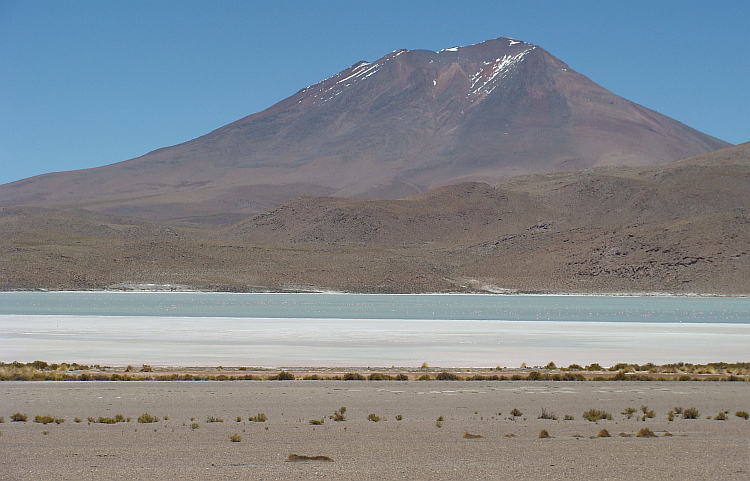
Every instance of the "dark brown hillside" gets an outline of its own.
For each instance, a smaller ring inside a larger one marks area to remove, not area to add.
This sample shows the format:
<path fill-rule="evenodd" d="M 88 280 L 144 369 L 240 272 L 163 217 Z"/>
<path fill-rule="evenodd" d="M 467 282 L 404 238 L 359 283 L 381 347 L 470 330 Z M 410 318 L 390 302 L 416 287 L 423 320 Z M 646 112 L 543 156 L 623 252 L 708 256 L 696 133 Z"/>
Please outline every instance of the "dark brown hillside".
<path fill-rule="evenodd" d="M 647 167 L 608 167 L 513 178 L 494 185 L 473 182 L 447 186 L 401 200 L 375 200 L 302 197 L 226 228 L 181 222 L 169 225 L 86 212 L 33 208 L 5 208 L 0 211 L 0 289 L 36 288 L 77 289 L 120 287 L 141 284 L 178 285 L 198 289 L 241 290 L 327 289 L 362 292 L 527 291 L 552 292 L 656 292 L 738 294 L 750 295 L 750 147 L 749 143 L 666 165 Z"/>

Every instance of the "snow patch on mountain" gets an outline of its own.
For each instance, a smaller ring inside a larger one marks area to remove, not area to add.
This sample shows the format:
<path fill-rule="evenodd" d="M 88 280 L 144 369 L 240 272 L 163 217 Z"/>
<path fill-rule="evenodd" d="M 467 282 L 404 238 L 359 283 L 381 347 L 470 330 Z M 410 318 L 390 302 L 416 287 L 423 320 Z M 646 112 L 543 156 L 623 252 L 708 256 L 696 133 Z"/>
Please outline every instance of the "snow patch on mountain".
<path fill-rule="evenodd" d="M 498 58 L 493 61 L 483 61 L 484 67 L 470 77 L 471 85 L 469 89 L 469 96 L 475 96 L 479 94 L 483 91 L 485 95 L 491 93 L 499 84 L 499 80 L 504 78 L 513 73 L 516 67 L 523 59 L 526 54 L 534 48 L 532 47 L 521 52 L 515 55 L 505 55 L 501 58 Z"/>

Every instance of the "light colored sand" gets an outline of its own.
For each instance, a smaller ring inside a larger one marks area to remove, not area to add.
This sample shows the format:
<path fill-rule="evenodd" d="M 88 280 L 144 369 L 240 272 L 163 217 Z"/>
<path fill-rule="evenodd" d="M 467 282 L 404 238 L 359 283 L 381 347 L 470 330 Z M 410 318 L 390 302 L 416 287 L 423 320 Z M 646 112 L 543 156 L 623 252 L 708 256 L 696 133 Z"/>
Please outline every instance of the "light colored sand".
<path fill-rule="evenodd" d="M 0 479 L 19 480 L 196 479 L 541 479 L 684 479 L 745 480 L 750 478 L 750 423 L 735 416 L 735 411 L 750 411 L 750 383 L 737 382 L 507 382 L 238 381 L 227 382 L 0 382 L 0 413 L 6 420 L 0 427 Z M 675 406 L 698 408 L 701 419 L 667 421 L 666 413 Z M 657 417 L 646 421 L 626 420 L 620 412 L 629 406 L 639 410 L 643 404 L 654 410 Z M 592 407 L 611 412 L 615 419 L 595 424 L 582 419 L 582 413 Z M 284 461 L 289 454 L 330 456 L 335 462 L 288 463 Z M 112 416 L 120 413 L 134 421 L 109 425 L 86 423 L 87 417 Z M 633 434 L 646 425 L 660 436 L 652 439 L 617 436 L 621 432 Z M 65 423 L 44 425 L 31 422 L 36 414 L 66 418 Z M 134 419 L 146 412 L 167 419 L 154 424 L 137 424 Z M 327 417 L 345 405 L 347 422 L 335 422 Z M 10 415 L 19 411 L 30 415 L 27 423 L 10 422 Z M 557 414 L 559 421 L 537 419 L 542 408 Z M 248 422 L 248 417 L 261 412 L 269 416 L 266 423 Z M 706 420 L 723 410 L 730 410 L 728 421 Z M 612 438 L 592 438 L 603 428 L 610 431 Z M 388 420 L 375 423 L 366 419 L 370 412 Z M 515 420 L 508 420 L 513 407 L 525 413 Z M 548 430 L 553 439 L 537 439 L 542 428 Z M 483 435 L 482 439 L 463 439 L 463 432 Z M 207 416 L 223 417 L 223 423 L 206 423 Z M 308 420 L 326 418 L 322 426 L 311 426 Z M 229 436 L 236 433 L 243 437 L 240 443 L 230 442 Z M 445 417 L 442 428 L 434 426 L 439 415 Z M 574 415 L 575 421 L 562 421 L 564 414 Z M 191 430 L 191 417 L 201 426 Z"/>

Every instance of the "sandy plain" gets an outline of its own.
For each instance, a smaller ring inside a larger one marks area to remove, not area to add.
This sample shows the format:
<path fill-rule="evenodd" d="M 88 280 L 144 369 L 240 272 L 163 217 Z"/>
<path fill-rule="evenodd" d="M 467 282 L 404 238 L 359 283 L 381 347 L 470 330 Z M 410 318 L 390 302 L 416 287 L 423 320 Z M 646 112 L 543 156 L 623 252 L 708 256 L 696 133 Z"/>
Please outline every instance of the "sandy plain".
<path fill-rule="evenodd" d="M 688 479 L 749 480 L 750 422 L 734 415 L 738 411 L 750 411 L 750 384 L 746 382 L 690 382 L 402 381 L 258 381 L 20 382 L 10 381 L 1 383 L 0 480 L 241 479 L 273 480 L 280 479 L 610 479 Z M 666 418 L 674 407 L 696 407 L 700 412 L 699 419 Z M 613 420 L 587 421 L 581 415 L 590 408 L 611 412 Z M 108 424 L 88 423 L 87 418 L 114 417 L 120 413 L 132 421 Z M 330 457 L 333 461 L 287 462 L 290 454 Z M 66 419 L 62 424 L 32 422 L 36 414 Z M 160 418 L 158 422 L 143 425 L 135 420 L 144 412 Z M 638 421 L 642 405 L 654 411 L 656 417 Z M 646 438 L 634 436 L 643 427 L 651 428 L 658 437 Z M 330 418 L 343 405 L 347 421 L 337 422 Z M 28 422 L 11 422 L 10 417 L 17 412 L 28 414 Z M 265 413 L 267 422 L 252 422 L 247 418 Z M 622 412 L 630 406 L 638 410 L 630 420 Z M 706 419 L 728 410 L 727 420 Z M 543 409 L 559 419 L 538 419 Z M 553 437 L 540 440 L 539 434 L 544 428 Z M 612 437 L 595 437 L 604 428 Z M 382 418 L 378 423 L 368 419 L 370 413 Z M 242 437 L 240 443 L 229 440 L 234 433 Z M 514 408 L 524 413 L 519 417 L 510 415 Z M 484 437 L 464 439 L 466 432 Z M 206 422 L 212 415 L 224 422 Z M 311 425 L 310 420 L 323 420 L 323 424 Z"/>

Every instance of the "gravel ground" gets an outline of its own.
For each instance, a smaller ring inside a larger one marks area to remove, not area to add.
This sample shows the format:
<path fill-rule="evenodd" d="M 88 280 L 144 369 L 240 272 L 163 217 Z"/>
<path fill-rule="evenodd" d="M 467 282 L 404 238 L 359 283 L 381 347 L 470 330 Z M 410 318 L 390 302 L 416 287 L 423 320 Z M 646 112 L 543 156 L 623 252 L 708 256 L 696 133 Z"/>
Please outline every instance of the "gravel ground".
<path fill-rule="evenodd" d="M 345 381 L 103 382 L 1 382 L 0 476 L 3 480 L 236 479 L 529 479 L 682 479 L 749 480 L 750 423 L 734 415 L 736 411 L 750 411 L 750 384 L 743 382 L 507 382 L 420 381 L 399 382 Z M 667 420 L 667 412 L 676 407 L 697 407 L 701 418 Z M 590 408 L 610 412 L 614 419 L 589 422 L 581 415 Z M 88 423 L 87 418 L 114 417 L 119 413 L 132 421 L 113 424 Z M 289 454 L 328 457 L 334 461 L 287 462 Z M 32 421 L 37 414 L 66 419 L 64 423 L 41 424 Z M 144 412 L 161 418 L 157 423 L 143 424 L 135 421 Z M 346 422 L 337 422 L 330 418 L 339 407 L 346 406 Z M 635 420 L 644 405 L 656 415 L 645 421 Z M 644 426 L 654 431 L 655 439 L 634 436 Z M 11 415 L 17 412 L 28 414 L 28 422 L 11 422 Z M 639 410 L 630 420 L 620 413 L 629 406 Z M 252 422 L 247 419 L 261 412 L 269 418 L 266 422 Z M 706 419 L 728 409 L 728 420 Z M 559 419 L 538 419 L 543 409 Z M 547 430 L 552 438 L 539 439 L 540 430 Z M 209 416 L 223 418 L 223 422 L 206 422 Z M 612 437 L 595 437 L 604 428 Z M 378 423 L 368 419 L 370 413 L 382 418 Z M 466 440 L 466 432 L 484 437 Z M 241 442 L 230 442 L 232 434 L 241 436 Z M 309 420 L 325 420 L 322 425 L 312 425 Z M 514 407 L 524 414 L 511 417 Z M 442 415 L 442 427 L 435 426 Z"/>

